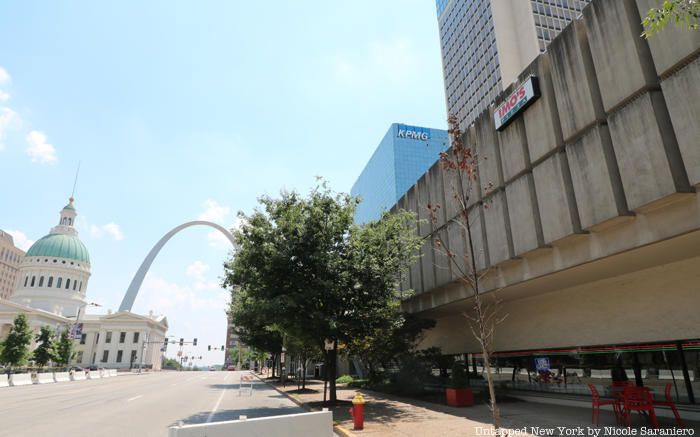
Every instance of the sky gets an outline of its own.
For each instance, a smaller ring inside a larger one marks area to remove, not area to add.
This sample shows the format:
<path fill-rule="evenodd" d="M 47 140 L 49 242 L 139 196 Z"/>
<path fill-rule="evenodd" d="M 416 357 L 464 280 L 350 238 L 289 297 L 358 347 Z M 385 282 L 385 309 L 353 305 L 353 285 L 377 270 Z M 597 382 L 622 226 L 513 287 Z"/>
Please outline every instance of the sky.
<path fill-rule="evenodd" d="M 86 298 L 102 307 L 88 307 L 89 314 L 116 311 L 135 271 L 152 246 L 173 227 L 190 220 L 205 219 L 229 227 L 235 224 L 237 212 L 251 213 L 261 195 L 277 195 L 282 189 L 308 192 L 319 175 L 327 179 L 334 190 L 348 192 L 392 122 L 446 129 L 446 115 L 438 30 L 434 0 L 274 1 L 106 1 L 0 2 L 0 228 L 13 234 L 17 246 L 26 249 L 58 223 L 58 213 L 70 197 L 79 162 L 80 170 L 76 188 L 77 230 L 90 253 L 92 272 Z M 185 347 L 185 354 L 204 357 L 196 364 L 223 364 L 223 351 L 208 352 L 208 344 L 218 349 L 225 343 L 226 309 L 231 294 L 220 286 L 224 263 L 231 253 L 226 239 L 208 227 L 191 227 L 173 237 L 156 258 L 134 304 L 133 312 L 165 314 L 169 323 L 168 335 L 189 340 L 198 338 L 198 347 Z M 177 348 L 171 346 L 167 354 L 173 357 Z"/>

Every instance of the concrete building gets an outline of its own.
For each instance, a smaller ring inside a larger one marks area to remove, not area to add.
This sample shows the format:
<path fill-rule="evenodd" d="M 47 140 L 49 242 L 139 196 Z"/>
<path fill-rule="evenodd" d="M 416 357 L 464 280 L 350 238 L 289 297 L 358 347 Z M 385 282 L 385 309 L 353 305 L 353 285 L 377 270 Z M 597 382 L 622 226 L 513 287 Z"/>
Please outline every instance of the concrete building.
<path fill-rule="evenodd" d="M 25 252 L 15 246 L 12 235 L 0 230 L 0 299 L 8 299 L 14 292 L 17 282 L 19 267 L 20 262 L 24 256 Z"/>
<path fill-rule="evenodd" d="M 361 197 L 361 202 L 358 206 L 355 217 L 357 222 L 362 223 L 378 219 L 383 211 L 388 211 L 409 188 L 438 160 L 440 152 L 446 150 L 449 144 L 447 131 L 393 123 L 351 189 L 351 195 Z"/>
<path fill-rule="evenodd" d="M 0 340 L 7 335 L 17 314 L 24 313 L 27 317 L 31 328 L 36 332 L 44 325 L 50 326 L 56 333 L 69 329 L 76 335 L 76 349 L 75 364 L 86 366 L 94 365 L 112 368 L 125 368 L 142 366 L 160 370 L 163 343 L 168 326 L 165 316 L 151 314 L 144 316 L 124 311 L 102 315 L 85 314 L 84 308 L 88 305 L 86 296 L 91 266 L 88 250 L 79 238 L 74 225 L 77 214 L 74 204 L 74 198 L 70 198 L 68 203 L 60 212 L 59 224 L 51 229 L 49 234 L 36 241 L 29 249 L 19 265 L 15 291 L 8 300 L 0 299 Z"/>
<path fill-rule="evenodd" d="M 439 27 L 448 114 L 457 116 L 463 129 L 472 124 L 477 116 L 492 104 L 497 96 L 516 79 L 522 70 L 538 56 L 568 23 L 580 15 L 583 8 L 590 0 L 436 0 L 436 5 Z"/>
<path fill-rule="evenodd" d="M 648 41 L 641 37 L 641 17 L 656 3 L 652 0 L 593 0 L 557 38 L 519 74 L 517 81 L 496 98 L 496 104 L 481 112 L 462 139 L 481 157 L 469 214 L 474 234 L 474 259 L 483 279 L 480 286 L 485 299 L 498 298 L 498 313 L 506 318 L 497 327 L 493 344 L 496 367 L 503 369 L 502 384 L 513 389 L 589 394 L 585 383 L 610 384 L 610 372 L 619 359 L 630 377 L 662 394 L 665 384 L 674 383 L 681 403 L 694 402 L 700 391 L 700 150 L 698 143 L 700 136 L 700 33 L 683 31 L 671 27 Z M 480 369 L 480 349 L 463 314 L 473 312 L 473 291 L 460 280 L 459 270 L 435 248 L 436 235 L 441 235 L 452 252 L 468 256 L 464 231 L 455 221 L 460 217 L 448 185 L 452 176 L 436 164 L 401 198 L 396 207 L 415 211 L 422 220 L 415 229 L 428 240 L 421 250 L 421 257 L 402 281 L 402 289 L 414 289 L 416 294 L 402 302 L 405 310 L 435 319 L 438 325 L 426 335 L 423 346 L 439 346 L 446 354 L 470 354 L 470 362 Z M 535 363 L 546 363 L 560 376 L 573 375 L 561 384 L 535 384 L 523 369 L 535 370 Z M 442 204 L 435 224 L 427 218 L 426 204 Z M 537 78 L 539 94 L 519 93 L 532 78 Z M 514 106 L 502 118 L 499 109 L 511 102 Z"/>

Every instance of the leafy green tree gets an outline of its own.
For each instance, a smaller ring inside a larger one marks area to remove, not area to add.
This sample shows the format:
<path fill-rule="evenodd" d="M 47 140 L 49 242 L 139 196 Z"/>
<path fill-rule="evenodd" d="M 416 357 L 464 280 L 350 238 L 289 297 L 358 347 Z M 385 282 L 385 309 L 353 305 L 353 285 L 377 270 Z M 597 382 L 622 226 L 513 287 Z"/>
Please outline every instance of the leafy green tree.
<path fill-rule="evenodd" d="M 70 362 L 73 357 L 74 341 L 70 338 L 68 330 L 63 330 L 60 335 L 59 339 L 56 344 L 56 351 L 55 360 L 58 365 L 63 366 L 67 366 Z"/>
<path fill-rule="evenodd" d="M 13 326 L 4 342 L 2 344 L 2 352 L 0 355 L 0 362 L 9 365 L 8 372 L 13 367 L 26 365 L 28 359 L 30 355 L 29 347 L 32 340 L 32 333 L 30 329 L 25 315 L 21 313 L 15 318 Z"/>
<path fill-rule="evenodd" d="M 276 326 L 278 331 L 314 346 L 325 356 L 330 384 L 330 402 L 336 402 L 335 384 L 339 341 L 345 344 L 371 333 L 396 311 L 398 306 L 398 280 L 402 271 L 414 260 L 420 242 L 415 233 L 415 217 L 409 213 L 386 214 L 379 220 L 363 226 L 354 226 L 353 217 L 358 200 L 346 194 L 333 193 L 324 182 L 305 198 L 294 192 L 282 192 L 280 199 L 260 198 L 260 208 L 249 216 L 241 215 L 243 225 L 234 232 L 238 250 L 227 264 L 224 284 L 234 289 L 234 302 L 238 293 L 243 293 L 256 308 L 256 313 L 264 318 L 267 327 Z M 326 354 L 323 342 L 327 339 L 333 341 L 333 349 Z"/>
<path fill-rule="evenodd" d="M 645 38 L 649 38 L 664 29 L 669 22 L 673 22 L 676 27 L 694 30 L 698 30 L 698 20 L 700 17 L 700 1 L 696 0 L 664 0 L 660 7 L 650 9 L 642 22 L 644 29 L 642 34 Z"/>
<path fill-rule="evenodd" d="M 50 361 L 54 361 L 56 356 L 56 347 L 54 339 L 55 335 L 49 326 L 42 326 L 39 333 L 36 335 L 35 339 L 39 344 L 33 353 L 33 358 L 36 364 L 40 367 L 47 365 Z"/>
<path fill-rule="evenodd" d="M 415 348 L 421 337 L 422 331 L 435 327 L 435 321 L 421 318 L 415 315 L 394 311 L 391 315 L 382 320 L 382 323 L 375 327 L 372 332 L 368 332 L 363 336 L 354 338 L 349 345 L 350 353 L 358 356 L 367 367 L 370 381 L 379 382 L 382 378 L 381 369 L 390 367 L 392 363 L 396 363 L 403 358 L 405 354 L 414 352 Z"/>

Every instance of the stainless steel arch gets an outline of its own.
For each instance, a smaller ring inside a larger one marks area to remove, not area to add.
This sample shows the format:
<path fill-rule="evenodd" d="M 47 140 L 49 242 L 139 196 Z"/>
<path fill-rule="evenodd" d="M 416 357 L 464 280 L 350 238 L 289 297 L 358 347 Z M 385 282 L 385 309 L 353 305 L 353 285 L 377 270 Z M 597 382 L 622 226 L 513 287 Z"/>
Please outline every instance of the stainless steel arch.
<path fill-rule="evenodd" d="M 119 311 L 131 311 L 135 299 L 146 275 L 153 261 L 163 246 L 167 243 L 170 238 L 180 231 L 191 226 L 202 225 L 211 227 L 221 232 L 233 245 L 234 239 L 231 233 L 223 227 L 214 223 L 206 221 L 191 221 L 178 226 L 163 236 L 150 251 L 142 263 L 132 280 L 119 308 Z"/>

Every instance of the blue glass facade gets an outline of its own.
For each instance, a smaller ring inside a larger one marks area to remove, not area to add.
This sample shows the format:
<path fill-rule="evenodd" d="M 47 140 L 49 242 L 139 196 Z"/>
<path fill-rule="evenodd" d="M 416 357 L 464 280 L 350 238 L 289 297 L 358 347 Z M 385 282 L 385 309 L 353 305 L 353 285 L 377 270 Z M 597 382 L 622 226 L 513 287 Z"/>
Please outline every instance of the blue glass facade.
<path fill-rule="evenodd" d="M 352 188 L 351 195 L 361 197 L 361 202 L 358 206 L 355 218 L 357 223 L 363 223 L 380 218 L 382 212 L 391 208 L 417 181 L 437 160 L 441 151 L 447 150 L 449 143 L 448 133 L 444 130 L 425 128 L 394 123 L 387 132 Z"/>

